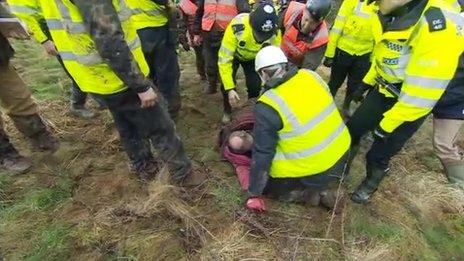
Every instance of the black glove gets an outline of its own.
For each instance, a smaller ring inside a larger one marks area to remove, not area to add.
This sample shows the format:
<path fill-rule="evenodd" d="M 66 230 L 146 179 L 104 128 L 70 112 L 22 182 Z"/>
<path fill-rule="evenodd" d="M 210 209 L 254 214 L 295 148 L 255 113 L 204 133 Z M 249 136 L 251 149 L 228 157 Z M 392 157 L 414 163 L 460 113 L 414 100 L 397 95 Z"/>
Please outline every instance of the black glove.
<path fill-rule="evenodd" d="M 389 133 L 384 130 L 383 130 L 381 126 L 378 126 L 375 130 L 373 134 L 374 134 L 374 137 L 376 140 L 385 141 L 391 136 L 391 133 Z"/>
<path fill-rule="evenodd" d="M 325 57 L 324 60 L 323 64 L 324 66 L 329 68 L 332 67 L 334 59 L 334 58 Z"/>
<path fill-rule="evenodd" d="M 352 94 L 352 100 L 358 103 L 362 101 L 364 98 L 364 96 L 365 92 L 371 88 L 372 88 L 372 86 L 367 84 L 363 82 Z"/>

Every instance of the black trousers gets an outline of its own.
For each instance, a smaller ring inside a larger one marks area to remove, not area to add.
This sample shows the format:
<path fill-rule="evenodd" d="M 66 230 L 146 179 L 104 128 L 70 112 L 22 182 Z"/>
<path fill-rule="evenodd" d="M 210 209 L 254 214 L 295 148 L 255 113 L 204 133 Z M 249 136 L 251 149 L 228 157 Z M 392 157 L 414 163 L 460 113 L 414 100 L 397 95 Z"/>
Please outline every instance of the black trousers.
<path fill-rule="evenodd" d="M 141 41 L 143 53 L 150 69 L 150 77 L 158 87 L 168 104 L 168 109 L 172 116 L 177 116 L 181 106 L 181 102 L 179 85 L 180 71 L 175 45 L 169 36 L 169 28 L 167 24 L 166 26 L 144 28 L 137 31 L 139 37 Z"/>
<path fill-rule="evenodd" d="M 197 73 L 199 75 L 203 78 L 206 77 L 205 66 L 205 60 L 203 54 L 203 50 L 202 46 L 195 46 L 193 47 L 195 54 L 195 58 Z"/>
<path fill-rule="evenodd" d="M 372 90 L 366 97 L 364 101 L 361 105 L 355 112 L 348 122 L 347 126 L 352 137 L 352 146 L 358 145 L 362 137 L 367 133 L 375 129 L 383 118 L 383 114 L 390 109 L 398 100 L 394 98 L 388 98 L 376 90 Z M 366 157 L 366 162 L 368 166 L 384 170 L 389 168 L 390 159 L 400 151 L 404 145 L 422 125 L 426 118 L 426 116 L 423 117 L 411 122 L 405 122 L 394 131 L 385 141 L 376 139 L 370 149 Z"/>
<path fill-rule="evenodd" d="M 335 57 L 334 62 L 331 68 L 331 72 L 330 79 L 328 85 L 332 94 L 334 97 L 347 77 L 347 89 L 345 99 L 344 106 L 348 106 L 352 99 L 352 94 L 355 89 L 359 87 L 362 82 L 362 80 L 368 71 L 370 67 L 370 53 L 360 56 L 352 55 L 337 48 Z"/>
<path fill-rule="evenodd" d="M 137 165 L 151 157 L 152 157 L 150 143 L 157 151 L 161 160 L 167 164 L 173 180 L 179 182 L 187 175 L 191 167 L 191 163 L 185 152 L 183 145 L 180 139 L 176 134 L 174 124 L 166 110 L 161 97 L 155 106 L 147 108 L 141 108 L 139 99 L 137 94 L 130 90 L 111 95 L 97 95 L 105 101 L 105 102 L 112 114 L 124 148 L 133 165 Z"/>
<path fill-rule="evenodd" d="M 243 69 L 245 77 L 246 88 L 247 88 L 248 99 L 258 97 L 260 93 L 261 87 L 261 80 L 258 74 L 255 70 L 255 64 L 254 60 L 248 61 L 241 61 L 234 57 L 233 64 L 233 72 L 234 84 L 237 81 L 235 80 L 238 69 L 240 65 Z M 229 102 L 227 93 L 221 85 L 221 87 L 223 98 L 224 113 L 231 113 L 232 110 Z"/>
<path fill-rule="evenodd" d="M 298 201 L 296 202 L 306 201 L 305 197 L 309 195 L 308 193 L 317 193 L 334 186 L 343 177 L 349 154 L 347 151 L 333 167 L 319 174 L 301 178 L 275 178 L 269 177 L 269 179 L 263 193 L 268 197 L 278 199 L 284 201 Z M 294 193 L 296 192 L 302 192 L 300 193 Z"/>
<path fill-rule="evenodd" d="M 213 30 L 209 32 L 205 31 L 202 32 L 203 42 L 202 47 L 203 45 L 203 56 L 204 58 L 206 75 L 208 83 L 211 86 L 216 87 L 219 81 L 218 57 L 218 53 L 220 48 L 223 35 L 223 32 L 216 29 L 211 29 Z"/>

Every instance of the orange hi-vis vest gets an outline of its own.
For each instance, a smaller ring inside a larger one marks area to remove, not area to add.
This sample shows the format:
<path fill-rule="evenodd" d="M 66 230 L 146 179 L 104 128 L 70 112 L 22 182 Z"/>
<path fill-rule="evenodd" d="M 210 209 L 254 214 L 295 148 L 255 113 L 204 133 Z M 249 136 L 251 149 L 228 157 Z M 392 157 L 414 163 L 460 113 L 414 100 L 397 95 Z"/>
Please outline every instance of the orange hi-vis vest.
<path fill-rule="evenodd" d="M 196 12 L 198 8 L 197 5 L 190 0 L 181 0 L 179 3 L 179 7 L 186 15 L 191 16 L 195 16 Z"/>
<path fill-rule="evenodd" d="M 286 12 L 283 23 L 285 30 L 284 34 L 282 39 L 281 48 L 285 53 L 289 60 L 297 65 L 302 62 L 306 53 L 310 50 L 321 46 L 329 42 L 329 35 L 326 23 L 324 20 L 315 31 L 309 34 L 313 36 L 313 40 L 309 43 L 302 40 L 298 40 L 298 36 L 299 32 L 297 28 L 293 25 L 296 19 L 302 16 L 306 5 L 295 1 L 292 1 L 289 6 Z"/>
<path fill-rule="evenodd" d="M 205 0 L 204 5 L 204 12 L 202 20 L 202 30 L 206 31 L 210 31 L 215 23 L 221 28 L 225 30 L 230 22 L 238 13 L 235 0 Z"/>

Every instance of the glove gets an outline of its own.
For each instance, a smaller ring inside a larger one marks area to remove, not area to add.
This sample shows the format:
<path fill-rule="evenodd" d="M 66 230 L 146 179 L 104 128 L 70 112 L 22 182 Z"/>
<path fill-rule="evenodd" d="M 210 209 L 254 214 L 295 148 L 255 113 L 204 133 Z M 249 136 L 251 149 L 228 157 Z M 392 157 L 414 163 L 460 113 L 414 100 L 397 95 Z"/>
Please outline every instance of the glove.
<path fill-rule="evenodd" d="M 374 137 L 376 140 L 385 141 L 391 136 L 391 133 L 389 133 L 382 129 L 383 128 L 379 126 L 375 129 L 374 133 Z"/>
<path fill-rule="evenodd" d="M 364 98 L 364 96 L 365 92 L 371 88 L 372 88 L 372 86 L 367 84 L 363 82 L 352 94 L 352 100 L 358 103 L 362 101 Z"/>
<path fill-rule="evenodd" d="M 264 200 L 260 197 L 251 197 L 247 199 L 246 204 L 246 208 L 251 211 L 259 213 L 265 212 L 266 210 L 265 204 Z"/>
<path fill-rule="evenodd" d="M 332 67 L 334 59 L 334 58 L 325 57 L 324 60 L 323 64 L 324 66 L 329 68 Z"/>

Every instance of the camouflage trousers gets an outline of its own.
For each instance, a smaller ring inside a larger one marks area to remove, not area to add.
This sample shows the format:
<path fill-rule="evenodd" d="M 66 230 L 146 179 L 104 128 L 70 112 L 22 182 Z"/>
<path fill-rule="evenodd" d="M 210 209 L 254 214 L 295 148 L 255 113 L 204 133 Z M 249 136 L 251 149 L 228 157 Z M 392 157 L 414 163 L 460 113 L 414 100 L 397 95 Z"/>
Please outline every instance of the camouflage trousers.
<path fill-rule="evenodd" d="M 150 143 L 156 150 L 161 160 L 166 163 L 171 174 L 171 179 L 178 182 L 182 181 L 189 172 L 191 168 L 191 162 L 185 152 L 182 142 L 176 133 L 174 124 L 167 111 L 162 97 L 158 96 L 159 100 L 156 105 L 148 108 L 141 108 L 140 101 L 137 94 L 130 90 L 111 95 L 98 95 L 98 97 L 104 100 L 112 114 L 124 148 L 133 166 L 140 165 L 153 158 Z"/>

